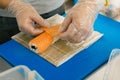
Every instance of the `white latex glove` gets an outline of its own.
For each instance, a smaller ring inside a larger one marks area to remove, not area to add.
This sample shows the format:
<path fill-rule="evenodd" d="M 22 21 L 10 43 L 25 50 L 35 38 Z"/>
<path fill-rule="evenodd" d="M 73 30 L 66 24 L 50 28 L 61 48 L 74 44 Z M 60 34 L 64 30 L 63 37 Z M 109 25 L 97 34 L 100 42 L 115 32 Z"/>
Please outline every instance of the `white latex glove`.
<path fill-rule="evenodd" d="M 93 31 L 93 25 L 96 17 L 100 8 L 99 4 L 98 4 L 97 0 L 80 0 L 69 12 L 67 15 L 67 16 L 64 21 L 60 29 L 60 33 L 61 31 L 62 33 L 60 36 L 62 39 L 70 41 L 72 43 L 77 43 L 81 42 L 81 41 L 86 39 Z"/>
<path fill-rule="evenodd" d="M 48 24 L 37 12 L 31 5 L 27 4 L 24 3 L 19 0 L 11 0 L 11 1 L 8 6 L 7 9 L 9 11 L 16 16 L 17 22 L 20 30 L 26 33 L 34 36 L 39 34 L 43 31 L 40 29 L 40 26 L 44 26 L 49 26 L 49 22 Z M 33 24 L 36 23 L 39 25 L 39 26 Z"/>

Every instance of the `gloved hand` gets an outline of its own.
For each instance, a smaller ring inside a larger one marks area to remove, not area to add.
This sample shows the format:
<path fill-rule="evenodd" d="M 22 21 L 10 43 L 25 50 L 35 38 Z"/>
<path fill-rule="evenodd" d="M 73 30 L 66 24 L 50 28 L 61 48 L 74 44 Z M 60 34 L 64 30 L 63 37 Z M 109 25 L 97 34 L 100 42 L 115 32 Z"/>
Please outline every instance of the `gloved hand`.
<path fill-rule="evenodd" d="M 28 34 L 30 34 L 34 36 L 39 34 L 43 31 L 39 28 L 41 27 L 36 26 L 38 25 L 40 26 L 49 26 L 49 22 L 48 24 L 37 12 L 31 5 L 27 4 L 24 3 L 19 0 L 11 0 L 11 1 L 8 6 L 7 9 L 9 11 L 16 16 L 17 22 L 20 30 Z M 36 23 L 37 25 L 36 25 L 33 24 Z"/>
<path fill-rule="evenodd" d="M 81 41 L 86 39 L 93 31 L 93 26 L 94 22 L 99 10 L 102 6 L 101 4 L 105 5 L 103 4 L 102 0 L 101 0 L 101 3 L 100 2 L 100 1 L 96 0 L 80 0 L 69 12 L 67 15 L 67 16 L 64 21 L 60 29 L 60 33 L 61 31 L 62 33 L 60 36 L 62 39 L 70 41 L 72 43 L 77 43 L 81 42 Z"/>

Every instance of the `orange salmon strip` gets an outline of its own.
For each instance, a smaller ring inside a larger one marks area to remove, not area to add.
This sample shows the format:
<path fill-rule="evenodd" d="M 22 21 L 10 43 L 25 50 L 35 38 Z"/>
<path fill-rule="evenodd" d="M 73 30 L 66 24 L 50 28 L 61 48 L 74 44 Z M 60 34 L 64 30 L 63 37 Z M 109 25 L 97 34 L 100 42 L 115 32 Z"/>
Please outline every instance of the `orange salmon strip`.
<path fill-rule="evenodd" d="M 60 34 L 59 29 L 61 25 L 62 24 L 59 24 L 54 26 L 48 27 L 41 27 L 41 29 L 42 29 L 48 33 L 53 36 L 59 35 Z"/>
<path fill-rule="evenodd" d="M 58 31 L 61 25 L 59 25 L 61 24 L 49 27 L 42 27 L 40 28 L 44 30 L 44 32 L 39 35 L 31 40 L 29 43 L 30 49 L 31 47 L 33 51 L 33 48 L 36 53 L 41 53 L 45 51 L 52 43 L 54 40 L 54 36 L 58 35 L 61 33 Z"/>

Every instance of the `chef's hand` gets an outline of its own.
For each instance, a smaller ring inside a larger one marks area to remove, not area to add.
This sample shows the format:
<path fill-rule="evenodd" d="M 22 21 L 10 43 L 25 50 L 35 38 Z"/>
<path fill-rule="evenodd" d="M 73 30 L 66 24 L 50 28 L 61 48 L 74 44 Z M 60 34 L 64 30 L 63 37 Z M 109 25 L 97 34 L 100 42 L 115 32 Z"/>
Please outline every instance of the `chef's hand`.
<path fill-rule="evenodd" d="M 67 16 L 64 21 L 60 29 L 60 33 L 61 31 L 62 33 L 60 36 L 62 39 L 70 41 L 72 43 L 78 43 L 82 41 L 83 40 L 84 40 L 89 36 L 90 36 L 93 31 L 93 25 L 96 17 L 98 13 L 98 5 L 96 1 L 98 0 L 82 0 L 80 1 L 71 9 L 67 15 Z"/>
<path fill-rule="evenodd" d="M 48 24 L 37 12 L 31 5 L 27 4 L 24 3 L 19 0 L 11 0 L 11 1 L 8 6 L 7 8 L 8 10 L 9 11 L 16 16 L 17 22 L 20 30 L 26 33 L 34 36 L 39 34 L 43 31 L 40 29 L 40 26 L 49 26 L 49 22 Z M 38 25 L 35 25 L 36 24 Z"/>

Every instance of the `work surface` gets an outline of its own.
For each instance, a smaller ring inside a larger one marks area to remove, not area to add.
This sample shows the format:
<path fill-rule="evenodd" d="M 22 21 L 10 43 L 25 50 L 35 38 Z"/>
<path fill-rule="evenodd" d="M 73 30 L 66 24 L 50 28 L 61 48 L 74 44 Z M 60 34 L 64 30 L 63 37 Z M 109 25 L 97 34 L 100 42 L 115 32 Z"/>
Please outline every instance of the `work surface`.
<path fill-rule="evenodd" d="M 84 50 L 62 65 L 58 67 L 56 67 L 51 64 L 39 56 L 29 50 L 18 43 L 12 40 L 0 46 L 0 55 L 7 59 L 10 62 L 15 66 L 20 65 L 25 65 L 32 69 L 34 69 L 38 71 L 44 78 L 46 80 L 79 80 L 84 78 L 98 68 L 107 61 L 108 58 L 110 53 L 113 48 L 120 48 L 120 36 L 119 38 L 120 32 L 120 23 L 119 23 L 101 15 L 100 14 L 98 18 L 96 21 L 94 26 L 95 30 L 96 30 L 104 34 L 104 36 L 99 40 L 91 46 L 88 48 Z"/>

